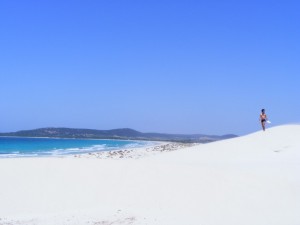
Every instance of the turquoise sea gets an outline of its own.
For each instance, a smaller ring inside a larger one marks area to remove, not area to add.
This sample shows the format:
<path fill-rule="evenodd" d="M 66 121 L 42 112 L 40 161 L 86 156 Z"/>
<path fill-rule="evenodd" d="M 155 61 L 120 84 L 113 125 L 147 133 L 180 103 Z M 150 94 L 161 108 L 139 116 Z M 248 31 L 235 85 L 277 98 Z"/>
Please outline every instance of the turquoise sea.
<path fill-rule="evenodd" d="M 128 148 L 135 148 L 148 146 L 154 144 L 146 141 L 138 141 L 116 140 L 108 140 L 74 139 L 48 138 L 34 138 L 12 137 L 0 137 L 0 158 L 23 157 L 30 157 L 53 156 L 58 156 L 72 154 L 79 154 L 92 152 L 105 151 L 118 150 Z"/>

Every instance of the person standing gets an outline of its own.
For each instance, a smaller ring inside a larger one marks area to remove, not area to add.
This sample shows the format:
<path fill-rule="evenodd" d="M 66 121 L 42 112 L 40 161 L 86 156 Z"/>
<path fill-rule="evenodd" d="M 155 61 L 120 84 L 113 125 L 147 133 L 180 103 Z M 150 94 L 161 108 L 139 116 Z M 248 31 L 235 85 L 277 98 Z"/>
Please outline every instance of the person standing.
<path fill-rule="evenodd" d="M 267 115 L 265 113 L 265 109 L 262 109 L 261 112 L 260 116 L 260 120 L 262 127 L 263 131 L 265 131 L 265 124 L 267 120 Z"/>

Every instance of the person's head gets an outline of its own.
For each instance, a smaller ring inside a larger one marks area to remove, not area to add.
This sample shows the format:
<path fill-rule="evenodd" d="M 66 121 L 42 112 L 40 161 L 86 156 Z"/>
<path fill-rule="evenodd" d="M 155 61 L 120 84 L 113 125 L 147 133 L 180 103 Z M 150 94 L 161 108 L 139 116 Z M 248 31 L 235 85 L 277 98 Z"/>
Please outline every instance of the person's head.
<path fill-rule="evenodd" d="M 261 112 L 264 113 L 265 113 L 265 109 L 262 109 Z"/>

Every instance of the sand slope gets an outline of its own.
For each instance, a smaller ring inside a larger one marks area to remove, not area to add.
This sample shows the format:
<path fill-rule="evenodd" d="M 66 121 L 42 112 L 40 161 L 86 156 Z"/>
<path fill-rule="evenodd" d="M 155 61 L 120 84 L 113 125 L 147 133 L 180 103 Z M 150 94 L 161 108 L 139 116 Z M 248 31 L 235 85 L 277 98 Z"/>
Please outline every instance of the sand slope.
<path fill-rule="evenodd" d="M 201 145 L 137 159 L 58 158 L 0 159 L 0 225 L 17 224 L 90 225 L 113 225 L 122 224 L 147 225 L 282 225 L 300 225 L 300 125 L 287 125 L 269 129 L 265 132 L 260 131 L 243 137 Z"/>

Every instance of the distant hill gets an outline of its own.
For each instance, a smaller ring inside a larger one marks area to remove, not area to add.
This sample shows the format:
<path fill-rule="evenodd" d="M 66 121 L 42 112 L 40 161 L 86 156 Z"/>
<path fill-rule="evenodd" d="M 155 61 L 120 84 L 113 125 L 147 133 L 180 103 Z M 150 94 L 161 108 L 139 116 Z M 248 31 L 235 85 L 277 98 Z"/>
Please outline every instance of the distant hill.
<path fill-rule="evenodd" d="M 237 136 L 232 134 L 222 135 L 224 136 L 196 134 L 195 135 L 173 134 L 151 133 L 143 133 L 129 128 L 106 130 L 85 129 L 63 128 L 56 128 L 50 127 L 48 128 L 42 128 L 30 130 L 25 130 L 14 132 L 4 133 L 0 133 L 0 136 L 8 136 L 31 137 L 41 137 L 64 138 L 76 138 L 99 139 L 121 139 L 140 140 L 163 141 L 191 142 L 203 143 L 232 138 L 237 137 Z"/>

